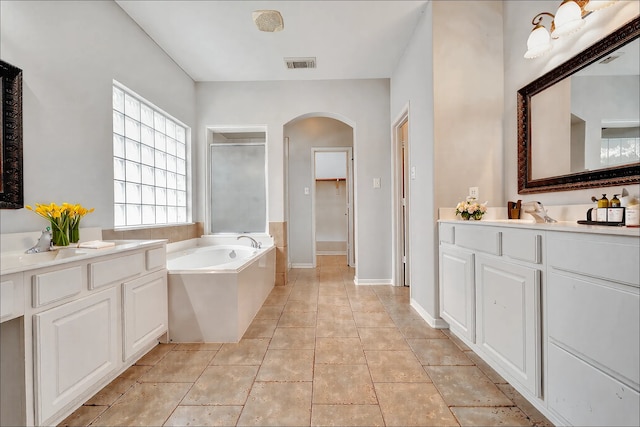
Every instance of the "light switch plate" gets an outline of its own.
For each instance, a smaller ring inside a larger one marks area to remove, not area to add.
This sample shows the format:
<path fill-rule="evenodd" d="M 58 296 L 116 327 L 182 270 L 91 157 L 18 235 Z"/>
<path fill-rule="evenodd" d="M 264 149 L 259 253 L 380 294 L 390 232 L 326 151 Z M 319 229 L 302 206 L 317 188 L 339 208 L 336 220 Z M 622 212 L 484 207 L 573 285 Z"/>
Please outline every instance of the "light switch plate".
<path fill-rule="evenodd" d="M 377 189 L 381 188 L 381 182 L 380 178 L 373 178 L 373 188 Z"/>

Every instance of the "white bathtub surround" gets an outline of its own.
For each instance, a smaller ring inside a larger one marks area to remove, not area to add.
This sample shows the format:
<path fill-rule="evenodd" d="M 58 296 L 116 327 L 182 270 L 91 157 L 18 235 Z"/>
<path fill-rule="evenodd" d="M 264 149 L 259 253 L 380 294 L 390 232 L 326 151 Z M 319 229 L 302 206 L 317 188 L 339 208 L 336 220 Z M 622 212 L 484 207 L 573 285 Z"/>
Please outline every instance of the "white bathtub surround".
<path fill-rule="evenodd" d="M 169 337 L 172 342 L 238 342 L 275 285 L 275 267 L 276 249 L 269 236 L 251 236 L 263 244 L 262 249 L 251 248 L 249 239 L 236 240 L 236 236 L 203 236 L 202 238 L 170 244 L 168 250 L 169 315 Z"/>

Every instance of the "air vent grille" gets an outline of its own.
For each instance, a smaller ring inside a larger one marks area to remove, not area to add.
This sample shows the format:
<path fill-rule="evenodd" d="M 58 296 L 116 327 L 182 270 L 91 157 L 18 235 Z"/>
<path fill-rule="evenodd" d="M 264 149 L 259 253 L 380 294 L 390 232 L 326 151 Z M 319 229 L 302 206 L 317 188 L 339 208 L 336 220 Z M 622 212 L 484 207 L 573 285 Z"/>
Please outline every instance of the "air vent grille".
<path fill-rule="evenodd" d="M 305 57 L 303 58 L 284 58 L 285 63 L 288 69 L 305 69 L 316 68 L 316 57 Z"/>

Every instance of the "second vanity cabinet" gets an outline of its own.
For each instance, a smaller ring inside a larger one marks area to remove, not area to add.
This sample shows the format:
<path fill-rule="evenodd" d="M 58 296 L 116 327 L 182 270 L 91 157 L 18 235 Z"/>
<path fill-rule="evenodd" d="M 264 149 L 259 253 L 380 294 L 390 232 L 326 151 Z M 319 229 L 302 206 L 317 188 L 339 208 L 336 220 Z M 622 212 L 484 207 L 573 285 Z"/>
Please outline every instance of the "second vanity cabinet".
<path fill-rule="evenodd" d="M 440 305 L 442 318 L 449 323 L 451 331 L 497 371 L 554 423 L 562 425 L 640 425 L 640 239 L 637 232 L 629 229 L 578 228 L 574 225 L 555 225 L 505 226 L 497 222 L 467 223 L 460 221 L 441 221 L 439 225 L 440 239 Z"/>

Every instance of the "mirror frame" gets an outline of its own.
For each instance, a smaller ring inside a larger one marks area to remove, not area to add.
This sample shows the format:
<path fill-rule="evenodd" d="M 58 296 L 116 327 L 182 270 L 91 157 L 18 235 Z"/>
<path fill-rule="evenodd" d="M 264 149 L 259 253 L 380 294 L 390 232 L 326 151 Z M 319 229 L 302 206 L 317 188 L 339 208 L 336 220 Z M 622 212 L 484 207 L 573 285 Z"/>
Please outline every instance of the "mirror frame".
<path fill-rule="evenodd" d="M 2 161 L 1 167 L 0 196 L 0 209 L 18 209 L 23 208 L 23 137 L 22 92 L 22 70 L 12 65 L 0 60 L 1 98 L 0 111 L 1 115 L 0 122 L 2 126 L 0 142 L 1 157 Z"/>
<path fill-rule="evenodd" d="M 582 52 L 520 89 L 517 94 L 518 148 L 518 193 L 523 194 L 562 191 L 640 183 L 640 163 L 601 169 L 539 179 L 532 179 L 531 168 L 531 97 L 611 53 L 615 50 L 640 36 L 640 17 L 637 17 Z"/>

